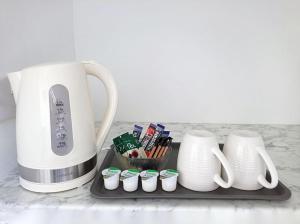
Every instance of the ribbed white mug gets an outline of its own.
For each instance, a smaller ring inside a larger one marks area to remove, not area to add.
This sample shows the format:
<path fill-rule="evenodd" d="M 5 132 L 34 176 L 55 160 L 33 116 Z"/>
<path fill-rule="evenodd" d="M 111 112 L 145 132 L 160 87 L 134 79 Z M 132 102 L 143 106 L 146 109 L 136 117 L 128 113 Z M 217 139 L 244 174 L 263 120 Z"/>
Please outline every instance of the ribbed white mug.
<path fill-rule="evenodd" d="M 232 168 L 234 173 L 235 179 L 232 186 L 235 188 L 243 190 L 257 190 L 263 187 L 268 188 L 275 188 L 278 183 L 278 175 L 275 167 L 269 155 L 267 154 L 262 137 L 256 132 L 245 130 L 237 130 L 230 134 L 227 138 L 224 147 L 223 151 Z M 271 182 L 268 182 L 265 177 L 266 177 L 266 167 L 269 171 L 271 176 Z M 226 180 L 226 175 L 224 172 L 223 176 Z"/>
<path fill-rule="evenodd" d="M 186 133 L 180 146 L 177 162 L 177 169 L 179 172 L 179 177 L 178 182 L 186 188 L 196 191 L 211 191 L 216 189 L 220 186 L 224 188 L 230 188 L 234 180 L 233 172 L 227 160 L 223 154 L 220 150 L 217 140 L 214 134 L 210 132 L 203 130 L 193 130 Z M 228 178 L 227 182 L 221 178 L 221 163 L 226 171 Z"/>

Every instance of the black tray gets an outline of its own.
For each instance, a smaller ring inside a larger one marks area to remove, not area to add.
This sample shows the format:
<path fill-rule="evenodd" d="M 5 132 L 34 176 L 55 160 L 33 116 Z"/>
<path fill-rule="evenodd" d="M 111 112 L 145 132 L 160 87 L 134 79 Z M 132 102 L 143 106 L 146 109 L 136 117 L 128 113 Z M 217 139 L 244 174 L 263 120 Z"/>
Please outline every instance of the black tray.
<path fill-rule="evenodd" d="M 220 187 L 214 191 L 208 192 L 199 192 L 190 190 L 185 188 L 178 184 L 177 189 L 173 192 L 166 192 L 162 190 L 161 185 L 161 181 L 158 180 L 158 184 L 156 192 L 148 193 L 143 191 L 141 186 L 141 182 L 139 179 L 139 186 L 137 191 L 133 192 L 127 192 L 123 190 L 122 181 L 116 190 L 105 190 L 101 171 L 110 166 L 120 167 L 113 151 L 114 150 L 109 150 L 101 165 L 99 170 L 93 183 L 90 190 L 94 197 L 103 199 L 107 198 L 114 199 L 119 199 L 156 198 L 163 199 L 161 198 L 170 199 L 232 199 L 236 200 L 240 199 L 247 200 L 274 200 L 281 201 L 289 199 L 291 195 L 290 191 L 284 184 L 279 181 L 278 186 L 273 189 L 269 189 L 263 188 L 259 190 L 252 191 L 248 191 L 240 190 L 234 188 L 224 189 Z M 178 151 L 180 143 L 173 143 L 172 147 L 173 149 L 169 156 L 170 156 L 165 167 L 168 168 L 176 168 L 177 158 Z M 270 179 L 269 174 L 267 174 L 267 179 Z M 224 145 L 220 145 L 221 150 Z"/>

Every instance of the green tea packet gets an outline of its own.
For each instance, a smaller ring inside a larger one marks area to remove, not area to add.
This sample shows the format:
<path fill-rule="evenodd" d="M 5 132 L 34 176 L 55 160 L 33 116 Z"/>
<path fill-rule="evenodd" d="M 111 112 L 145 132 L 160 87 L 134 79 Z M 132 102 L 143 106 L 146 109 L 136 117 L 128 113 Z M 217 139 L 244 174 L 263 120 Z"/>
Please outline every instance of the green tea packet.
<path fill-rule="evenodd" d="M 127 132 L 113 139 L 114 144 L 116 148 L 116 151 L 126 157 L 130 157 L 130 156 L 134 150 L 138 150 L 141 146 L 141 144 L 136 137 L 132 136 L 134 135 Z M 137 157 L 139 155 L 137 155 L 133 157 Z M 138 154 L 138 151 L 135 153 Z"/>

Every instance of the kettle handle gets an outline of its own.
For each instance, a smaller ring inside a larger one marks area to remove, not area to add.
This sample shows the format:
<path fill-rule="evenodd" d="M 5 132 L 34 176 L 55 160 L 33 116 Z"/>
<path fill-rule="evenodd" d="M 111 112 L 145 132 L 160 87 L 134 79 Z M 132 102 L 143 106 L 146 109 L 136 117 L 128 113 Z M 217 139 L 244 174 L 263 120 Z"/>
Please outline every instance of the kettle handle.
<path fill-rule="evenodd" d="M 102 81 L 108 94 L 108 106 L 105 112 L 103 120 L 100 128 L 96 134 L 96 145 L 98 149 L 102 149 L 101 148 L 108 133 L 110 127 L 114 118 L 116 112 L 118 100 L 118 97 L 116 85 L 114 80 L 109 70 L 107 69 L 102 65 L 92 61 L 85 61 L 81 62 L 87 74 L 93 75 L 94 76 Z"/>

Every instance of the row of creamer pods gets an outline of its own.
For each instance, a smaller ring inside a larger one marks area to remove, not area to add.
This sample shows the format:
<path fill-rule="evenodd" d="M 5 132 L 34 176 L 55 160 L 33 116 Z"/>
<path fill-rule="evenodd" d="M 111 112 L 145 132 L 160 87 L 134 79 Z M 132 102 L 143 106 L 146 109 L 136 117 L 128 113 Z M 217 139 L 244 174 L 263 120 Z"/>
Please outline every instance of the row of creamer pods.
<path fill-rule="evenodd" d="M 124 191 L 131 192 L 136 191 L 138 188 L 139 175 L 141 177 L 142 185 L 142 189 L 146 192 L 154 192 L 157 188 L 157 179 L 159 175 L 162 182 L 162 190 L 170 192 L 176 190 L 178 173 L 177 170 L 171 169 L 164 170 L 159 173 L 158 171 L 154 170 L 147 170 L 140 172 L 136 169 L 131 169 L 122 171 L 115 167 L 110 167 L 103 170 L 102 174 L 104 181 L 104 187 L 108 190 L 114 190 L 118 188 L 120 179 L 123 183 L 123 187 Z"/>

